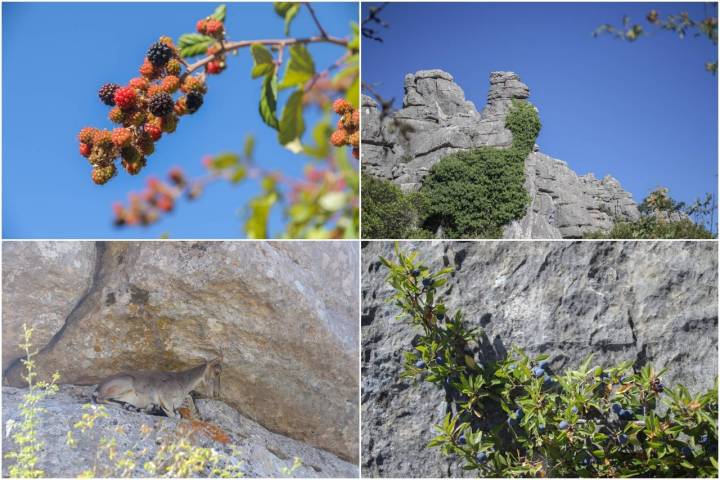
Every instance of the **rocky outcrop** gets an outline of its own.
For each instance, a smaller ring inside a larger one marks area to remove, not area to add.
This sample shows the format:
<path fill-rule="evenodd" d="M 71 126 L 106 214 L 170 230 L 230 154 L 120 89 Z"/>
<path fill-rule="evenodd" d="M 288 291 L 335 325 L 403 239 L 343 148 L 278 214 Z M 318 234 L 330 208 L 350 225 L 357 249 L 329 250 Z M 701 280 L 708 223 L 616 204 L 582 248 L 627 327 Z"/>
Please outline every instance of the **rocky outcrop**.
<path fill-rule="evenodd" d="M 362 165 L 365 173 L 395 182 L 405 191 L 417 190 L 432 166 L 449 154 L 484 146 L 503 148 L 512 144 L 512 134 L 505 126 L 505 118 L 514 100 L 529 98 L 529 89 L 514 72 L 492 72 L 487 103 L 481 112 L 477 111 L 474 104 L 466 100 L 463 90 L 454 82 L 452 75 L 440 70 L 428 70 L 405 76 L 403 107 L 389 115 L 383 115 L 373 98 L 362 96 Z M 634 220 L 640 216 L 630 193 L 624 191 L 617 180 L 609 176 L 600 181 L 592 175 L 578 176 L 567 164 L 536 151 L 530 154 L 525 165 L 526 187 L 532 199 L 525 218 L 506 226 L 505 238 L 577 238 L 587 233 L 611 230 L 615 217 Z"/>
<path fill-rule="evenodd" d="M 257 423 L 241 415 L 222 401 L 200 399 L 196 401 L 199 418 L 193 421 L 128 412 L 117 406 L 105 406 L 108 417 L 96 421 L 93 428 L 83 433 L 73 427 L 86 411 L 82 407 L 89 402 L 92 387 L 63 386 L 59 393 L 44 400 L 42 405 L 46 410 L 40 414 L 36 437 L 44 444 L 37 467 L 49 478 L 68 477 L 74 478 L 94 464 L 98 458 L 98 474 L 104 473 L 102 467 L 108 466 L 107 453 L 100 448 L 101 439 L 115 439 L 120 456 L 130 450 L 135 456 L 136 467 L 130 472 L 132 477 L 152 476 L 141 467 L 157 456 L 160 447 L 158 439 L 187 439 L 195 446 L 213 449 L 221 458 L 219 466 L 236 465 L 245 477 L 281 477 L 284 468 L 291 468 L 297 456 L 303 465 L 292 473 L 294 477 L 312 478 L 317 477 L 358 477 L 358 467 L 342 460 L 327 452 L 290 438 L 269 431 Z M 21 419 L 19 407 L 26 390 L 4 386 L 2 394 L 4 431 L 3 455 L 17 448 L 11 438 L 13 423 L 17 426 Z M 67 431 L 72 431 L 77 444 L 72 447 L 66 444 Z M 11 460 L 3 461 L 3 476 L 7 477 Z"/>
<path fill-rule="evenodd" d="M 17 255 L 3 266 L 3 351 L 13 353 L 4 357 L 5 385 L 23 386 L 22 367 L 13 346 L 20 343 L 21 322 L 43 327 L 44 334 L 34 338 L 34 345 L 42 348 L 36 359 L 41 379 L 59 370 L 62 383 L 90 385 L 111 374 L 127 370 L 181 370 L 215 357 L 222 357 L 221 399 L 245 416 L 271 430 L 330 451 L 352 462 L 357 456 L 358 330 L 358 245 L 348 242 L 89 242 L 66 244 L 61 242 L 42 242 L 27 246 L 12 244 L 4 249 L 7 259 L 13 251 Z M 29 306 L 38 306 L 39 316 Z"/>
<path fill-rule="evenodd" d="M 666 386 L 681 382 L 694 392 L 711 388 L 718 373 L 717 242 L 430 242 L 402 244 L 418 251 L 420 260 L 435 269 L 450 265 L 456 270 L 439 295 L 452 312 L 459 308 L 471 326 L 482 328 L 489 340 L 482 350 L 487 359 L 501 357 L 513 346 L 520 346 L 531 354 L 549 353 L 553 372 L 576 367 L 588 354 L 594 354 L 596 364 L 609 365 L 628 360 L 639 367 L 647 363 L 670 370 L 662 377 Z M 432 426 L 440 422 L 446 413 L 445 391 L 425 382 L 414 384 L 400 378 L 404 354 L 418 332 L 406 322 L 395 318 L 400 310 L 387 300 L 393 290 L 383 281 L 387 272 L 378 260 L 378 255 L 393 257 L 393 243 L 367 242 L 362 250 L 362 464 L 364 476 L 415 477 L 464 476 L 459 464 L 425 445 L 436 434 Z"/>

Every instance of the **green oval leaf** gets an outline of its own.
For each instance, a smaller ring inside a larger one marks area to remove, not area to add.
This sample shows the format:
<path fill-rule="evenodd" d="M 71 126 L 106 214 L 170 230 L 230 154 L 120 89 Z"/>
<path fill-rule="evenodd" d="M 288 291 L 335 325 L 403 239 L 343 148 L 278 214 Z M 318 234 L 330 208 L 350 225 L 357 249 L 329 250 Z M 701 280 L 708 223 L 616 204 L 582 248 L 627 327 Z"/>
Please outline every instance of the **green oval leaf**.
<path fill-rule="evenodd" d="M 303 103 L 302 105 L 303 93 L 301 90 L 297 90 L 289 98 L 283 110 L 279 125 L 279 141 L 283 146 L 299 138 L 303 134 L 305 127 L 303 117 Z"/>

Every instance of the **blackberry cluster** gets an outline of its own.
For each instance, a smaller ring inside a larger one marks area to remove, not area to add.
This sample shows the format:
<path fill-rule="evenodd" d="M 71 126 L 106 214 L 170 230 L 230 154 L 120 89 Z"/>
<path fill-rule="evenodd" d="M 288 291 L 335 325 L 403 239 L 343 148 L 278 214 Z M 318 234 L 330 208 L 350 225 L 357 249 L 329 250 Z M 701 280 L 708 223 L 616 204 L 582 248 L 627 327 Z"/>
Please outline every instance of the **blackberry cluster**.
<path fill-rule="evenodd" d="M 111 83 L 103 85 L 97 93 L 101 101 L 112 108 L 108 115 L 109 120 L 118 125 L 113 131 L 88 127 L 82 129 L 78 136 L 80 154 L 87 159 L 93 168 L 91 177 L 95 184 L 105 184 L 118 172 L 115 161 L 119 160 L 122 167 L 128 174 L 136 175 L 147 165 L 147 157 L 155 151 L 155 142 L 159 141 L 163 133 L 171 133 L 175 131 L 180 116 L 196 112 L 203 103 L 203 96 L 207 91 L 204 75 L 194 76 L 183 73 L 179 55 L 171 39 L 164 37 L 150 47 L 140 69 L 140 76 L 132 79 L 124 86 Z M 172 97 L 176 92 L 182 92 L 177 101 Z"/>
<path fill-rule="evenodd" d="M 359 145 L 360 137 L 359 128 L 360 124 L 359 111 L 354 109 L 345 99 L 336 99 L 333 104 L 333 109 L 335 113 L 341 116 L 337 124 L 337 128 L 331 136 L 330 140 L 331 144 L 337 147 L 348 145 L 352 147 L 352 154 L 354 158 L 359 159 Z"/>

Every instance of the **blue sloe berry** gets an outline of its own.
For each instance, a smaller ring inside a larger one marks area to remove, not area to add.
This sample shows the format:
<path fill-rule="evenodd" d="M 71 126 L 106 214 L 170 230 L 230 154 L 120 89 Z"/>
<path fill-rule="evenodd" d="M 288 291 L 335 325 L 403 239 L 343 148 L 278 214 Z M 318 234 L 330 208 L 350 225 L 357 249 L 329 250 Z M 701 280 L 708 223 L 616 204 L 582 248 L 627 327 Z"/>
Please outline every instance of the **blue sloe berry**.
<path fill-rule="evenodd" d="M 481 464 L 486 462 L 487 460 L 487 454 L 484 452 L 479 452 L 476 457 L 476 461 Z"/>
<path fill-rule="evenodd" d="M 571 410 L 571 411 L 573 414 L 577 414 L 579 410 L 577 406 L 573 406 Z"/>
<path fill-rule="evenodd" d="M 415 365 L 417 369 L 424 369 L 426 366 L 425 362 L 422 360 L 418 360 Z"/>
<path fill-rule="evenodd" d="M 534 367 L 532 370 L 532 372 L 535 378 L 539 378 L 545 375 L 545 370 L 539 367 Z"/>
<path fill-rule="evenodd" d="M 560 430 L 564 430 L 568 428 L 569 428 L 569 424 L 565 421 L 563 419 L 558 425 L 558 429 Z"/>
<path fill-rule="evenodd" d="M 627 443 L 628 439 L 628 437 L 625 433 L 621 433 L 620 435 L 619 433 L 618 440 L 619 444 L 623 445 Z"/>

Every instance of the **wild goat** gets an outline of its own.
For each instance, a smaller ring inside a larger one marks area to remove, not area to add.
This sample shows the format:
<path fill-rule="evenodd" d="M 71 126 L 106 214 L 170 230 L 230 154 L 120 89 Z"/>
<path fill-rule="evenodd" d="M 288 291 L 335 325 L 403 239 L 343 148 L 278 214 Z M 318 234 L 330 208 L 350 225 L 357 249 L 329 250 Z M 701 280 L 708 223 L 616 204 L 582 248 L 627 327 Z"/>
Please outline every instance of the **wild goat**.
<path fill-rule="evenodd" d="M 124 408 L 133 407 L 137 410 L 149 413 L 158 408 L 169 417 L 180 418 L 178 410 L 191 391 L 202 384 L 209 386 L 213 399 L 220 396 L 220 376 L 222 368 L 220 359 L 215 359 L 202 365 L 181 372 L 131 372 L 114 375 L 101 382 L 93 393 L 93 400 L 98 403 L 107 403 L 111 402 L 120 403 Z"/>

